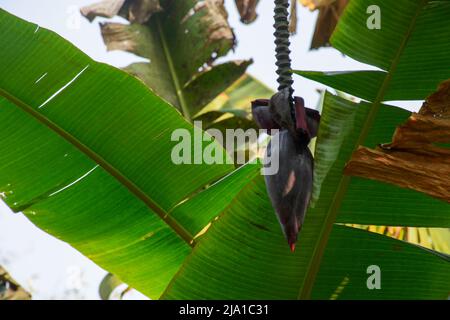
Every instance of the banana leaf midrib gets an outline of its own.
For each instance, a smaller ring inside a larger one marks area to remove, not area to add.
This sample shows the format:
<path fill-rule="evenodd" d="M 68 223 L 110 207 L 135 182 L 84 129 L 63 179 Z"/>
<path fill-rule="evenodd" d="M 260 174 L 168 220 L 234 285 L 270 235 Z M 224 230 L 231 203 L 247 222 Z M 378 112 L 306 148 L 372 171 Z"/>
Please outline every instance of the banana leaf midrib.
<path fill-rule="evenodd" d="M 299 292 L 299 299 L 310 299 L 315 280 L 318 273 L 323 255 L 338 212 L 350 183 L 351 177 L 342 175 L 338 187 L 326 216 L 324 223 L 322 226 L 318 243 L 315 245 L 312 258 L 309 262 L 308 268 Z M 387 71 L 386 76 L 378 91 L 376 98 L 372 104 L 358 139 L 354 147 L 354 149 L 363 144 L 374 122 L 382 102 L 387 89 L 390 83 L 392 76 L 396 69 L 403 52 L 414 29 L 417 19 L 423 8 L 430 0 L 422 0 L 418 6 L 415 14 L 411 22 L 391 64 Z M 330 42 L 333 43 L 333 38 Z"/>
<path fill-rule="evenodd" d="M 193 246 L 195 245 L 195 241 L 190 233 L 163 209 L 150 197 L 112 165 L 99 155 L 81 142 L 75 137 L 66 131 L 24 102 L 19 98 L 0 88 L 0 95 L 9 101 L 41 123 L 70 143 L 94 161 L 117 180 L 154 212 L 184 240 L 188 245 Z"/>
<path fill-rule="evenodd" d="M 174 65 L 172 57 L 169 50 L 161 24 L 159 16 L 156 16 L 155 19 L 156 19 L 157 31 L 159 37 L 162 45 L 164 54 L 170 73 L 172 81 L 183 115 L 188 122 L 192 122 L 191 116 L 189 110 L 179 78 Z"/>

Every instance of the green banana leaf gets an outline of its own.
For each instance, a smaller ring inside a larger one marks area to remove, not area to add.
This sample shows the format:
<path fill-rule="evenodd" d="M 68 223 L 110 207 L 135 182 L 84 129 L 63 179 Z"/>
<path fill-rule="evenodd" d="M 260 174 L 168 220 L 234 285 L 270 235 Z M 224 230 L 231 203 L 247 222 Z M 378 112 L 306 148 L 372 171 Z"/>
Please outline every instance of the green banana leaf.
<path fill-rule="evenodd" d="M 249 74 L 245 74 L 212 101 L 195 116 L 195 120 L 199 120 L 203 122 L 206 128 L 213 128 L 221 130 L 236 128 L 252 128 L 259 129 L 251 119 L 251 102 L 254 100 L 264 98 L 268 99 L 275 93 L 264 84 Z"/>
<path fill-rule="evenodd" d="M 0 300 L 31 300 L 31 294 L 26 291 L 20 284 L 16 282 L 4 268 L 0 265 Z"/>
<path fill-rule="evenodd" d="M 169 214 L 176 205 L 234 169 L 232 165 L 175 165 L 171 160 L 171 151 L 176 142 L 170 140 L 173 129 L 186 129 L 192 135 L 202 133 L 184 120 L 175 109 L 153 93 L 143 84 L 120 70 L 95 62 L 54 33 L 16 18 L 2 10 L 0 14 L 1 35 L 0 76 L 0 194 L 4 202 L 15 211 L 23 211 L 33 222 L 44 230 L 69 243 L 85 255 L 135 288 L 155 299 L 159 296 L 191 248 L 194 236 Z"/>
<path fill-rule="evenodd" d="M 393 2 L 378 0 L 359 0 L 350 2 L 341 18 L 331 39 L 332 46 L 347 55 L 359 61 L 378 67 L 380 71 L 317 72 L 297 71 L 300 75 L 372 102 L 376 105 L 383 101 L 402 100 L 423 100 L 436 90 L 438 84 L 450 77 L 450 42 L 445 40 L 450 38 L 450 28 L 447 22 L 450 15 L 450 2 L 445 0 L 401 0 Z M 379 6 L 381 14 L 381 29 L 369 29 L 366 24 L 370 14 L 366 13 L 368 7 L 374 5 Z"/>
<path fill-rule="evenodd" d="M 450 227 L 449 206 L 443 202 L 412 191 L 361 179 L 342 177 L 342 171 L 354 148 L 361 144 L 374 147 L 378 142 L 389 141 L 396 126 L 410 115 L 405 110 L 382 104 L 386 87 L 396 71 L 407 72 L 396 66 L 410 37 L 410 32 L 424 29 L 410 26 L 400 41 L 380 32 L 369 41 L 377 48 L 363 47 L 383 53 L 383 44 L 396 45 L 394 54 L 384 58 L 392 62 L 382 86 L 362 82 L 370 72 L 357 72 L 353 78 L 345 74 L 342 78 L 347 81 L 337 88 L 353 94 L 348 87 L 375 88 L 378 101 L 358 104 L 327 94 L 324 100 L 323 112 L 315 154 L 316 162 L 314 200 L 314 208 L 309 210 L 299 241 L 298 259 L 286 259 L 280 254 L 283 240 L 278 237 L 280 248 L 276 248 L 270 233 L 277 231 L 276 223 L 270 215 L 270 210 L 260 182 L 243 190 L 235 201 L 240 201 L 238 208 L 230 207 L 197 245 L 164 294 L 165 298 L 186 298 L 186 293 L 197 298 L 284 298 L 288 299 L 301 298 L 331 299 L 446 298 L 449 290 L 447 273 L 450 269 L 448 256 L 429 251 L 425 256 L 423 249 L 397 240 L 341 226 L 333 226 L 333 222 L 442 227 Z M 333 38 L 346 40 L 345 44 L 354 50 L 342 51 L 358 59 L 357 53 L 365 58 L 360 61 L 369 62 L 370 53 L 361 54 L 361 46 L 369 37 L 364 18 L 355 18 L 352 14 L 364 15 L 370 2 L 353 0 Z M 431 34 L 445 35 L 448 29 L 443 19 L 427 24 L 431 43 L 425 43 L 425 47 L 434 49 L 417 53 L 419 59 L 428 59 L 428 64 L 448 62 L 448 46 L 436 42 L 446 37 L 430 37 Z M 410 8 L 399 14 L 399 9 L 409 5 L 417 13 L 420 9 L 415 1 L 399 4 L 383 4 L 382 9 L 384 22 L 381 32 L 398 31 L 392 26 L 405 25 L 404 13 L 411 12 Z M 367 277 L 366 268 L 373 264 L 379 266 L 388 282 L 380 291 L 368 289 L 364 281 Z M 431 93 L 442 79 L 448 78 L 449 68 L 427 73 L 428 78 L 421 77 L 423 83 L 428 82 L 427 94 Z M 264 226 L 265 235 L 248 232 L 252 225 Z M 437 15 L 440 5 L 447 9 L 447 3 L 435 2 L 429 6 Z M 417 94 L 409 95 L 409 84 L 402 83 L 406 88 L 403 99 L 417 99 Z M 245 242 L 237 252 L 234 241 Z M 408 68 L 414 69 L 416 65 L 409 58 Z M 228 266 L 224 261 L 235 261 L 236 265 Z M 419 64 L 416 74 L 423 67 Z M 211 272 L 205 277 L 205 269 Z M 405 285 L 414 281 L 414 286 Z M 274 229 L 270 229 L 270 218 Z"/>

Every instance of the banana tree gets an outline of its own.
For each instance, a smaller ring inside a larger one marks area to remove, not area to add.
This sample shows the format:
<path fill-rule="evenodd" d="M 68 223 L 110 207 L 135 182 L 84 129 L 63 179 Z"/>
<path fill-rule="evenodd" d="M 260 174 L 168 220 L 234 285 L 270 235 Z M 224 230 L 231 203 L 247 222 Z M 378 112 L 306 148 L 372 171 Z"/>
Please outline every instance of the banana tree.
<path fill-rule="evenodd" d="M 448 298 L 450 263 L 447 255 L 378 234 L 350 227 L 345 224 L 450 227 L 449 208 L 446 203 L 412 191 L 368 180 L 343 176 L 344 165 L 357 145 L 373 146 L 390 138 L 395 127 L 409 116 L 409 112 L 377 102 L 355 103 L 327 93 L 324 98 L 322 121 L 316 145 L 316 175 L 313 207 L 308 212 L 295 255 L 289 251 L 267 196 L 259 165 L 250 163 L 237 169 L 225 164 L 176 165 L 169 159 L 174 143 L 170 138 L 172 130 L 183 128 L 193 134 L 204 134 L 187 122 L 175 109 L 140 82 L 126 73 L 93 61 L 56 34 L 1 11 L 0 92 L 0 184 L 2 199 L 15 211 L 21 211 L 38 227 L 69 244 L 129 285 L 152 298 L 179 299 L 293 299 L 300 298 L 331 299 Z M 408 31 L 404 43 L 392 40 L 388 35 L 395 34 L 387 24 L 404 25 L 404 15 L 395 15 L 396 5 L 385 5 L 382 10 L 390 16 L 380 32 L 385 32 L 386 42 L 404 49 L 412 36 Z M 429 31 L 434 35 L 447 32 L 449 28 L 428 17 L 449 11 L 448 2 L 425 4 Z M 352 16 L 363 1 L 352 1 L 338 26 L 335 37 L 355 37 L 346 25 L 353 22 Z M 367 272 L 374 266 L 379 267 L 382 275 L 381 289 L 369 289 Z M 445 59 L 440 41 L 428 48 L 438 48 L 419 55 L 433 62 L 438 58 Z M 443 73 L 428 73 L 436 84 Z M 404 8 L 415 5 L 413 1 L 402 1 Z M 389 80 L 396 70 L 390 70 Z M 217 142 L 207 142 L 204 148 Z"/>

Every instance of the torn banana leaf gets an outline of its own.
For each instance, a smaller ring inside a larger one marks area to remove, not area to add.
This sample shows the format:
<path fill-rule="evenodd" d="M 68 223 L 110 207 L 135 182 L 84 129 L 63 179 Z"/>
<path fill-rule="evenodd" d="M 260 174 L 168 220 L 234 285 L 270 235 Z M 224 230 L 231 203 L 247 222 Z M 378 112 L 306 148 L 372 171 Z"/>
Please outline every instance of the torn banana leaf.
<path fill-rule="evenodd" d="M 31 300 L 31 294 L 26 291 L 21 285 L 16 282 L 2 266 L 0 266 L 0 300 Z"/>
<path fill-rule="evenodd" d="M 100 17 L 111 18 L 118 14 L 125 2 L 125 0 L 106 0 L 101 2 L 97 3 L 81 8 L 81 14 L 91 21 L 95 19 L 98 15 Z"/>
<path fill-rule="evenodd" d="M 205 0 L 207 1 L 193 0 L 180 1 L 168 0 L 160 1 L 160 8 L 151 15 L 146 23 L 131 19 L 132 8 L 142 2 L 135 0 L 125 1 L 123 8 L 115 14 L 121 14 L 132 22 L 130 25 L 115 23 L 107 23 L 101 24 L 101 32 L 108 50 L 121 50 L 131 52 L 148 59 L 148 63 L 133 63 L 124 70 L 138 77 L 155 92 L 180 110 L 188 120 L 245 73 L 247 67 L 252 61 L 233 61 L 214 66 L 214 61 L 219 57 L 226 55 L 235 45 L 235 36 L 227 21 L 228 16 L 222 1 Z M 95 11 L 88 11 L 83 8 L 82 13 L 89 17 L 88 13 L 95 16 Z M 128 9 L 129 14 L 123 14 L 124 7 Z"/>
<path fill-rule="evenodd" d="M 203 133 L 190 124 L 170 105 L 152 92 L 140 81 L 126 73 L 110 66 L 94 61 L 56 34 L 0 10 L 0 85 L 0 198 L 15 212 L 21 211 L 36 225 L 46 232 L 68 243 L 103 268 L 116 275 L 123 281 L 151 298 L 158 298 L 180 266 L 193 244 L 194 231 L 205 226 L 182 225 L 183 217 L 172 218 L 171 211 L 178 204 L 235 169 L 224 151 L 222 164 L 177 165 L 172 160 L 172 151 L 177 142 L 171 139 L 173 131 L 181 129 L 192 136 Z M 196 211 L 193 215 L 204 215 L 203 211 Z M 207 144 L 201 144 L 201 152 Z"/>
<path fill-rule="evenodd" d="M 91 21 L 95 19 L 98 16 L 107 18 L 111 18 L 117 15 L 121 15 L 122 16 L 131 22 L 144 23 L 156 12 L 160 12 L 162 8 L 160 4 L 160 0 L 106 0 L 81 8 L 81 14 Z"/>
<path fill-rule="evenodd" d="M 197 114 L 195 116 L 195 120 L 201 120 L 207 128 L 221 129 L 224 133 L 226 129 L 241 128 L 257 128 L 256 123 L 251 120 L 251 101 L 255 100 L 261 97 L 271 97 L 275 92 L 252 76 L 245 74 L 226 90 L 218 96 Z M 244 127 L 236 126 L 238 124 Z"/>
<path fill-rule="evenodd" d="M 344 169 L 346 174 L 390 183 L 424 193 L 450 203 L 450 149 L 438 146 L 438 144 L 450 144 L 450 79 L 440 85 L 439 90 L 430 96 L 423 105 L 419 113 L 413 113 L 403 125 L 397 127 L 391 143 L 387 144 L 381 144 L 376 150 L 360 146 Z"/>

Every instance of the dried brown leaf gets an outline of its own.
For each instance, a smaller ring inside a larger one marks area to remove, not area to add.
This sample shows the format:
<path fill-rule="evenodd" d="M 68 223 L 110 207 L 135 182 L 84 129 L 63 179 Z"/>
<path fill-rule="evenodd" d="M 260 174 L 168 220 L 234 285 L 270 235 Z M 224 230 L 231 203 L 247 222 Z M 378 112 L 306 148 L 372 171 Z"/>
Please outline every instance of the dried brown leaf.
<path fill-rule="evenodd" d="M 188 119 L 209 103 L 235 81 L 243 75 L 250 61 L 242 62 L 238 61 L 219 64 L 214 64 L 217 59 L 227 54 L 235 45 L 235 36 L 228 22 L 228 15 L 224 5 L 224 0 L 166 0 L 160 1 L 163 11 L 150 17 L 148 22 L 142 23 L 134 22 L 126 24 L 108 22 L 100 24 L 102 36 L 108 50 L 118 50 L 127 51 L 148 59 L 148 62 L 134 63 L 123 69 L 140 79 L 155 92 L 181 111 Z M 135 1 L 127 0 L 117 14 L 127 18 L 129 13 L 136 19 L 133 15 L 133 5 L 147 5 L 151 8 L 151 1 Z"/>
<path fill-rule="evenodd" d="M 345 169 L 345 174 L 381 181 L 422 192 L 450 203 L 450 152 L 441 148 L 427 146 L 424 150 L 418 151 L 392 151 L 387 152 L 381 149 L 374 150 L 364 147 L 360 147 L 353 155 L 351 160 L 347 165 Z"/>
<path fill-rule="evenodd" d="M 206 0 L 197 3 L 194 8 L 194 14 L 198 12 L 203 11 L 204 15 L 202 19 L 202 25 L 207 26 L 208 30 L 209 38 L 208 36 L 210 42 L 225 41 L 235 44 L 235 36 L 233 32 L 228 23 L 228 14 L 225 8 L 224 4 L 224 0 Z"/>
<path fill-rule="evenodd" d="M 407 149 L 422 148 L 422 144 L 445 143 L 450 143 L 450 123 L 449 118 L 438 118 L 434 116 L 426 115 L 422 115 L 414 112 L 408 119 L 405 124 L 398 126 L 395 132 L 392 143 L 383 145 L 383 148 L 388 149 L 409 148 Z"/>
<path fill-rule="evenodd" d="M 241 18 L 241 22 L 248 24 L 252 22 L 257 18 L 256 7 L 259 1 L 260 0 L 236 0 L 236 5 Z"/>
<path fill-rule="evenodd" d="M 438 91 L 429 96 L 423 105 L 419 113 L 426 116 L 429 115 L 439 118 L 446 118 L 446 119 L 450 118 L 450 79 L 441 83 L 438 89 Z"/>
<path fill-rule="evenodd" d="M 294 0 L 291 3 L 291 8 L 289 22 L 289 31 L 291 34 L 295 34 L 297 31 L 297 25 L 298 21 L 297 12 L 297 2 L 298 1 Z"/>
<path fill-rule="evenodd" d="M 326 1 L 318 7 L 315 7 L 319 9 L 319 14 L 316 23 L 315 29 L 311 43 L 311 49 L 317 49 L 321 47 L 328 46 L 330 45 L 329 41 L 332 34 L 337 24 L 339 19 L 343 12 L 349 1 L 350 0 L 337 0 L 335 1 Z"/>
<path fill-rule="evenodd" d="M 139 49 L 143 45 L 143 41 L 139 39 L 143 36 L 141 31 L 145 30 L 142 28 L 134 30 L 133 27 L 138 28 L 138 26 L 130 26 L 119 23 L 100 23 L 101 32 L 103 39 L 108 51 L 121 50 L 135 53 L 144 57 L 146 57 L 143 49 L 141 53 Z"/>
<path fill-rule="evenodd" d="M 385 182 L 422 192 L 450 203 L 450 149 L 435 145 L 439 143 L 450 143 L 450 80 L 440 84 L 438 91 L 431 95 L 424 103 L 419 113 L 413 113 L 405 124 L 398 126 L 394 134 L 392 143 L 380 145 L 377 149 L 373 150 L 365 147 L 359 147 L 352 156 L 345 169 L 345 174 L 367 178 Z"/>

